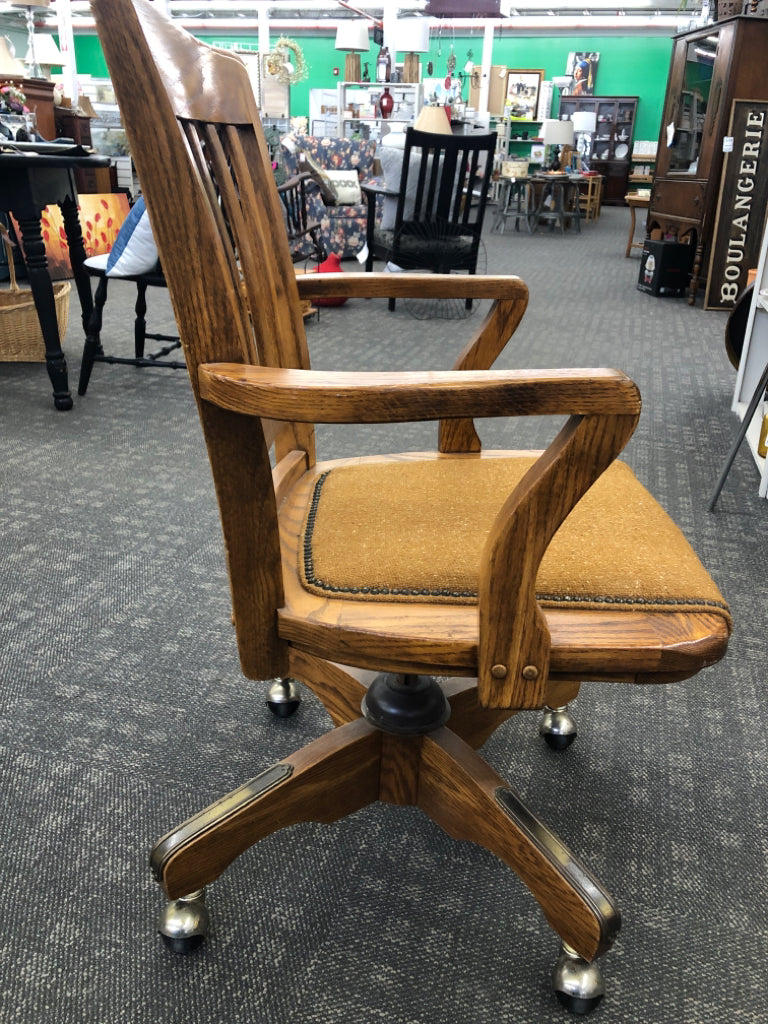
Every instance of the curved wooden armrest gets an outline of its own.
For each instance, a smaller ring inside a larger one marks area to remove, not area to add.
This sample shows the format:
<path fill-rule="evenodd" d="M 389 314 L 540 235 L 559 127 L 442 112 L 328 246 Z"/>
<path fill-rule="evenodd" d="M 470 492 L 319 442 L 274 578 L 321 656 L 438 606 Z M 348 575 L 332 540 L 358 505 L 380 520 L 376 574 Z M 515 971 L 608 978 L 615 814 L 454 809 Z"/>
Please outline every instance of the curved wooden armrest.
<path fill-rule="evenodd" d="M 519 277 L 500 275 L 457 275 L 374 273 L 347 273 L 327 274 L 300 274 L 296 279 L 300 297 L 308 299 L 322 297 L 361 297 L 370 298 L 385 297 L 466 298 L 499 300 L 528 299 L 528 288 Z"/>
<path fill-rule="evenodd" d="M 278 193 L 289 191 L 291 189 L 300 185 L 302 181 L 307 181 L 311 178 L 309 172 L 300 172 L 295 175 L 285 180 L 281 185 L 277 186 Z"/>
<path fill-rule="evenodd" d="M 297 282 L 300 296 L 306 299 L 331 296 L 368 297 L 417 297 L 490 299 L 494 302 L 487 315 L 452 366 L 454 370 L 488 370 L 519 326 L 528 304 L 528 288 L 520 278 L 514 276 L 366 273 L 362 274 L 312 274 L 299 276 Z M 440 422 L 438 448 L 443 453 L 480 452 L 481 443 L 471 419 Z"/>
<path fill-rule="evenodd" d="M 375 196 L 379 195 L 386 196 L 390 196 L 395 198 L 399 195 L 399 191 L 389 189 L 384 185 L 380 185 L 372 183 L 360 182 L 361 191 L 365 194 Z"/>
<path fill-rule="evenodd" d="M 338 372 L 284 369 L 243 364 L 202 364 L 199 368 L 200 397 L 215 405 L 234 412 L 280 421 L 339 423 L 367 423 L 410 422 L 472 416 L 492 417 L 530 415 L 631 415 L 640 402 L 634 383 L 616 370 L 546 370 L 411 372 Z"/>

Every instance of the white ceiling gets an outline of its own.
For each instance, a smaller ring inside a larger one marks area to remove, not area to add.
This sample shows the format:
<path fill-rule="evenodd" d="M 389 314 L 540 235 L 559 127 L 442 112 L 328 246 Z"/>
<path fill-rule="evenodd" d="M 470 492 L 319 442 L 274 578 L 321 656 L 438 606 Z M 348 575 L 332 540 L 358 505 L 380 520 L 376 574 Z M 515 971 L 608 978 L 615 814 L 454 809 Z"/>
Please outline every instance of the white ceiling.
<path fill-rule="evenodd" d="M 501 7 L 506 16 L 491 20 L 495 30 L 505 33 L 519 31 L 526 34 L 624 34 L 656 32 L 667 35 L 685 29 L 701 12 L 702 0 L 518 0 L 503 0 Z M 379 20 L 384 16 L 384 9 L 405 16 L 419 16 L 427 0 L 351 0 L 344 6 L 336 0 L 185 0 L 157 0 L 165 3 L 173 16 L 192 31 L 256 31 L 259 13 L 268 7 L 270 28 L 286 31 L 304 29 L 332 31 L 340 19 L 360 17 L 361 12 Z M 12 6 L 12 0 L 0 0 L 0 32 L 26 31 L 26 9 Z M 445 31 L 481 31 L 487 23 L 484 18 L 430 19 L 433 25 Z M 70 0 L 74 31 L 93 31 L 93 22 L 87 0 Z M 56 0 L 51 0 L 50 7 L 34 9 L 36 29 L 56 32 L 57 27 Z"/>

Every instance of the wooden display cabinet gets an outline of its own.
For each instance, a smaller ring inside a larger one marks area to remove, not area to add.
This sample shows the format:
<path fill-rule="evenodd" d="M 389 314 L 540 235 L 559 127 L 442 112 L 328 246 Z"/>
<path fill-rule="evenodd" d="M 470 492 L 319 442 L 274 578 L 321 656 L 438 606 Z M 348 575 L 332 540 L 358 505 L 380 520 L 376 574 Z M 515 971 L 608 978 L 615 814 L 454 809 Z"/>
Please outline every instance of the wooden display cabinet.
<path fill-rule="evenodd" d="M 765 70 L 768 51 L 768 19 L 738 16 L 675 36 L 656 158 L 655 173 L 648 219 L 648 234 L 657 237 L 675 237 L 695 246 L 688 302 L 694 304 L 704 267 L 709 267 L 710 249 L 715 222 L 723 163 L 723 140 L 727 133 L 733 99 L 768 100 L 768 75 Z"/>
<path fill-rule="evenodd" d="M 596 115 L 596 129 L 588 143 L 586 151 L 582 146 L 576 146 L 579 154 L 588 158 L 590 169 L 599 173 L 604 179 L 602 203 L 609 205 L 623 205 L 628 186 L 633 136 L 637 110 L 638 96 L 588 96 L 584 97 L 564 96 L 560 100 L 559 115 L 571 119 L 576 112 L 590 112 Z"/>

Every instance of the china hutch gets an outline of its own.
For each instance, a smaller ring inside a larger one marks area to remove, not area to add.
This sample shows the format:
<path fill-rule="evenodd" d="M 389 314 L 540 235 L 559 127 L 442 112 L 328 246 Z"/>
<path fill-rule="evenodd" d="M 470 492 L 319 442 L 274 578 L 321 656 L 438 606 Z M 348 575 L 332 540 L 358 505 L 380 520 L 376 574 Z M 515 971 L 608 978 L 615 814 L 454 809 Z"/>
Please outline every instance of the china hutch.
<path fill-rule="evenodd" d="M 688 302 L 694 304 L 702 274 L 708 266 L 718 203 L 723 162 L 723 139 L 727 135 L 733 99 L 768 100 L 768 73 L 766 69 L 768 50 L 768 18 L 737 16 L 675 36 L 656 158 L 655 175 L 647 223 L 649 237 L 677 238 L 695 246 Z"/>
<path fill-rule="evenodd" d="M 624 198 L 628 190 L 634 128 L 638 100 L 637 96 L 595 96 L 577 97 L 565 95 L 560 98 L 559 117 L 572 120 L 575 112 L 595 113 L 596 129 L 594 133 L 578 133 L 575 142 L 577 153 L 588 161 L 590 169 L 602 175 L 604 184 L 601 202 L 608 205 L 624 205 Z"/>

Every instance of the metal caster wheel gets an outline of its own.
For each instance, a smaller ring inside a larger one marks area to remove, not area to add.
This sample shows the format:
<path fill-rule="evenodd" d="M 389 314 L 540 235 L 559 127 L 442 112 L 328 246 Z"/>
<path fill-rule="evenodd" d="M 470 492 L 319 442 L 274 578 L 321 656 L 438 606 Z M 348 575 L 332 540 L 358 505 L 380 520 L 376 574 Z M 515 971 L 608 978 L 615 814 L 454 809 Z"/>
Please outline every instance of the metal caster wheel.
<path fill-rule="evenodd" d="M 576 738 L 577 732 L 575 721 L 567 710 L 567 706 L 556 708 L 545 707 L 540 723 L 539 732 L 551 749 L 561 752 L 571 745 Z"/>
<path fill-rule="evenodd" d="M 177 953 L 190 953 L 204 942 L 209 926 L 209 915 L 204 899 L 204 891 L 200 889 L 180 899 L 169 902 L 161 913 L 158 923 L 158 930 L 166 946 Z"/>
<path fill-rule="evenodd" d="M 273 681 L 267 693 L 266 703 L 271 712 L 277 717 L 286 718 L 291 716 L 297 709 L 301 702 L 300 690 L 295 680 L 278 678 Z"/>
<path fill-rule="evenodd" d="M 559 1001 L 567 1010 L 576 1015 L 586 1015 L 595 1009 L 604 996 L 604 983 L 601 971 L 595 962 L 589 963 L 578 955 L 573 948 L 563 942 L 559 958 L 553 972 L 552 980 L 554 989 Z"/>

